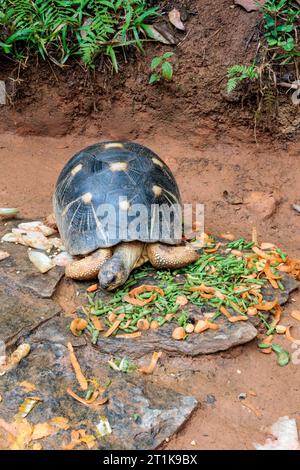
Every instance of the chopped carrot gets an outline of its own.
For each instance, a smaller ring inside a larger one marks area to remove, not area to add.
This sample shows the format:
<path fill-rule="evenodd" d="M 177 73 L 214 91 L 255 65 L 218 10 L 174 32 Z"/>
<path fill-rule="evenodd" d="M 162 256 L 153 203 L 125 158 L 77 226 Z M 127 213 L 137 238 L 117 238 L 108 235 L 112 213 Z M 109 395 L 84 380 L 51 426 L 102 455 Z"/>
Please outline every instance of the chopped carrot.
<path fill-rule="evenodd" d="M 276 299 L 273 301 L 257 304 L 254 305 L 257 310 L 265 311 L 269 311 L 273 309 L 278 303 L 278 300 Z"/>
<path fill-rule="evenodd" d="M 213 248 L 208 248 L 204 249 L 204 252 L 207 253 L 213 253 L 217 252 L 219 248 L 221 245 L 221 243 L 217 243 L 217 245 Z"/>
<path fill-rule="evenodd" d="M 82 372 L 78 361 L 74 352 L 73 345 L 69 342 L 68 341 L 67 347 L 68 347 L 71 363 L 75 372 L 76 376 L 77 379 L 82 390 L 86 390 L 88 389 L 88 385 L 87 381 Z"/>
<path fill-rule="evenodd" d="M 206 299 L 210 299 L 214 297 L 214 294 L 209 294 L 201 292 L 199 294 L 201 298 Z"/>
<path fill-rule="evenodd" d="M 224 306 L 220 306 L 220 312 L 225 315 L 228 319 L 231 318 L 231 314 L 230 313 Z"/>
<path fill-rule="evenodd" d="M 272 257 L 256 246 L 253 246 L 252 249 L 253 252 L 258 255 L 262 258 L 268 260 L 268 259 L 272 259 Z"/>
<path fill-rule="evenodd" d="M 119 326 L 125 317 L 125 314 L 120 314 L 111 327 L 105 332 L 103 336 L 106 337 L 107 337 L 111 336 L 114 332 L 114 331 L 118 329 Z"/>
<path fill-rule="evenodd" d="M 174 314 L 170 312 L 165 315 L 165 320 L 167 321 L 171 321 L 174 316 Z"/>
<path fill-rule="evenodd" d="M 129 291 L 128 295 L 124 296 L 123 300 L 133 305 L 142 306 L 143 306 L 151 302 L 156 299 L 157 295 L 156 293 L 158 293 L 162 296 L 164 296 L 164 291 L 160 288 L 158 286 L 150 285 L 141 285 Z M 153 294 L 147 299 L 142 299 L 136 298 L 136 296 L 142 293 L 147 292 L 154 292 L 152 291 L 157 292 Z"/>
<path fill-rule="evenodd" d="M 148 367 L 142 367 L 138 370 L 141 372 L 145 374 L 152 374 L 153 371 L 156 366 L 157 363 L 162 354 L 162 352 L 154 352 L 151 359 L 150 364 L 149 363 Z"/>
<path fill-rule="evenodd" d="M 255 291 L 255 290 L 252 289 L 248 292 L 251 294 L 257 297 L 259 303 L 260 305 L 263 301 L 263 297 L 261 293 Z"/>
<path fill-rule="evenodd" d="M 108 398 L 104 398 L 100 400 L 96 401 L 95 400 L 93 396 L 92 397 L 91 399 L 87 400 L 77 395 L 74 391 L 69 388 L 67 388 L 67 393 L 73 398 L 83 404 L 87 406 L 97 406 L 105 404 L 108 400 Z"/>
<path fill-rule="evenodd" d="M 96 283 L 97 284 L 93 284 L 86 289 L 86 292 L 91 293 L 91 292 L 95 292 L 98 288 L 98 284 Z"/>
<path fill-rule="evenodd" d="M 231 316 L 229 319 L 229 321 L 233 323 L 239 321 L 246 321 L 248 320 L 247 316 L 243 315 L 238 315 L 240 316 Z"/>
<path fill-rule="evenodd" d="M 132 320 L 129 319 L 125 324 L 124 327 L 124 329 L 127 329 L 130 325 Z"/>
<path fill-rule="evenodd" d="M 273 335 L 269 335 L 262 341 L 262 345 L 263 344 L 271 345 L 273 340 Z M 260 352 L 266 354 L 270 354 L 272 352 L 272 348 L 271 347 L 269 348 L 262 348 L 261 347 Z"/>
<path fill-rule="evenodd" d="M 70 329 L 73 335 L 75 336 L 79 336 L 79 333 L 83 331 L 87 326 L 87 321 L 84 319 L 80 318 L 76 318 L 71 322 L 70 327 Z"/>
<path fill-rule="evenodd" d="M 195 326 L 194 331 L 196 333 L 201 333 L 205 331 L 210 328 L 209 327 L 208 322 L 205 320 L 198 320 L 198 321 Z"/>
<path fill-rule="evenodd" d="M 275 310 L 275 314 L 271 325 L 273 327 L 277 325 L 280 322 L 282 310 L 280 305 L 278 304 L 274 306 Z"/>
<path fill-rule="evenodd" d="M 300 345 L 300 339 L 295 339 L 291 334 L 291 328 L 293 327 L 289 326 L 288 326 L 286 330 L 286 331 L 285 335 L 287 339 L 291 342 L 295 344 Z"/>
<path fill-rule="evenodd" d="M 215 288 L 210 286 L 207 286 L 203 284 L 199 285 L 201 286 L 196 286 L 190 287 L 190 291 L 193 292 L 200 292 L 211 293 L 215 293 Z"/>
<path fill-rule="evenodd" d="M 139 337 L 141 336 L 141 332 L 139 331 L 131 333 L 126 333 L 118 334 L 114 337 L 116 338 L 126 338 L 130 339 Z"/>
<path fill-rule="evenodd" d="M 209 329 L 216 330 L 220 328 L 220 325 L 213 323 L 207 320 L 206 322 Z"/>
<path fill-rule="evenodd" d="M 100 331 L 104 331 L 104 329 L 101 323 L 101 320 L 95 315 L 91 315 L 90 318 L 93 324 L 96 329 L 96 330 Z"/>
<path fill-rule="evenodd" d="M 272 273 L 270 266 L 270 260 L 267 260 L 263 270 L 268 280 L 272 286 L 273 288 L 278 289 L 278 285 L 276 281 L 276 280 L 281 279 L 281 276 L 277 276 Z"/>

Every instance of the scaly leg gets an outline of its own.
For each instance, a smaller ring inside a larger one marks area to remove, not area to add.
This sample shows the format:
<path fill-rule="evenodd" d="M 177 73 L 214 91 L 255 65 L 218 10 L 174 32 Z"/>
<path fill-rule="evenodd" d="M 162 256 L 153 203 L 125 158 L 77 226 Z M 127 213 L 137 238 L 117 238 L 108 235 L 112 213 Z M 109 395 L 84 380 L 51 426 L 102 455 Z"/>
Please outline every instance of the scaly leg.
<path fill-rule="evenodd" d="M 100 269 L 105 262 L 112 256 L 113 250 L 112 248 L 101 248 L 96 251 L 90 255 L 82 259 L 73 262 L 66 267 L 65 272 L 65 276 L 72 279 L 77 280 L 91 280 L 97 278 Z"/>
<path fill-rule="evenodd" d="M 152 243 L 147 245 L 147 252 L 149 260 L 153 267 L 160 269 L 161 268 L 166 268 L 175 269 L 183 267 L 188 265 L 198 260 L 200 256 L 189 244 L 182 245 L 176 246 L 168 245 L 160 243 Z"/>

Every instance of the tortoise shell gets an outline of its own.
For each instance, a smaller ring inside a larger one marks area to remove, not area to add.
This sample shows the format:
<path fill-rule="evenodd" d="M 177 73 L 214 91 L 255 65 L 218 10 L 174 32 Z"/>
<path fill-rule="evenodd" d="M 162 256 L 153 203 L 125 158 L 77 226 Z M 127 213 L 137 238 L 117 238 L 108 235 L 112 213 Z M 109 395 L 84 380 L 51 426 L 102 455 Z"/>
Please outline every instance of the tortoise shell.
<path fill-rule="evenodd" d="M 68 252 L 74 255 L 87 254 L 99 248 L 113 246 L 122 241 L 139 240 L 145 242 L 155 242 L 159 241 L 170 244 L 178 244 L 181 240 L 181 203 L 180 194 L 175 179 L 167 165 L 151 150 L 137 143 L 108 141 L 91 145 L 73 156 L 60 173 L 55 189 L 53 201 L 55 215 L 58 228 L 64 244 Z"/>

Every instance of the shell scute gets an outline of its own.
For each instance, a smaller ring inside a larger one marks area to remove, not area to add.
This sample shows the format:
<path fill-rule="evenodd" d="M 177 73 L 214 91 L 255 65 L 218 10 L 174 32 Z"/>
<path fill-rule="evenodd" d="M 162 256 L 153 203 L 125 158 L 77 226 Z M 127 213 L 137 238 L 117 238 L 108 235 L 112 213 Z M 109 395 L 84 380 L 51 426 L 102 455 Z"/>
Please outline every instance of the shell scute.
<path fill-rule="evenodd" d="M 122 241 L 132 241 L 125 236 L 121 237 L 119 229 L 124 223 L 118 213 L 119 209 L 128 210 L 136 204 L 143 204 L 148 210 L 147 217 L 141 220 L 141 224 L 149 227 L 149 238 L 137 234 L 136 239 L 147 242 L 163 241 L 175 245 L 179 240 L 171 236 L 169 240 L 161 239 L 161 233 L 154 234 L 152 229 L 159 221 L 159 214 L 151 212 L 151 205 L 156 204 L 168 206 L 178 203 L 180 205 L 180 194 L 175 180 L 169 168 L 156 154 L 149 149 L 139 144 L 130 142 L 100 142 L 78 152 L 66 165 L 59 176 L 56 186 L 53 200 L 55 216 L 60 233 L 67 250 L 72 254 L 86 254 L 102 247 L 112 246 Z M 108 220 L 104 210 L 107 204 L 116 209 L 116 218 Z M 180 223 L 176 218 L 171 220 L 166 219 L 164 223 L 174 225 Z"/>

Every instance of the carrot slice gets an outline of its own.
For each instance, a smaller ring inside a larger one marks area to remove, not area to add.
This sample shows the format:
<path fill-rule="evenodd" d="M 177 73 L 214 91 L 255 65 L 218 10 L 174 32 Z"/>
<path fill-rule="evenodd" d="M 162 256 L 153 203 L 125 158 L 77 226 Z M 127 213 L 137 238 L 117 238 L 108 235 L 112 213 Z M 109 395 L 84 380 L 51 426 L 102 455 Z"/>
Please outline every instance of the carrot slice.
<path fill-rule="evenodd" d="M 263 344 L 271 345 L 273 341 L 273 335 L 269 335 L 262 341 L 262 345 Z M 272 352 L 272 348 L 271 347 L 269 348 L 262 348 L 261 347 L 260 352 L 266 354 L 270 354 Z"/>
<path fill-rule="evenodd" d="M 229 319 L 231 318 L 231 314 L 230 313 L 224 306 L 220 306 L 220 310 L 222 314 L 223 314 Z"/>
<path fill-rule="evenodd" d="M 88 388 L 88 383 L 81 370 L 80 365 L 76 357 L 72 344 L 69 341 L 67 345 L 69 351 L 70 359 L 71 363 L 76 375 L 76 377 L 82 390 L 87 390 Z"/>
<path fill-rule="evenodd" d="M 268 302 L 257 304 L 254 305 L 257 310 L 265 311 L 269 311 L 273 309 L 278 303 L 278 301 L 276 298 L 274 301 Z"/>
<path fill-rule="evenodd" d="M 278 304 L 274 307 L 275 309 L 275 314 L 271 325 L 272 327 L 277 325 L 280 322 L 282 310 L 280 305 Z"/>
<path fill-rule="evenodd" d="M 158 286 L 148 285 L 145 284 L 137 287 L 129 291 L 128 295 L 124 296 L 123 300 L 133 305 L 142 306 L 143 306 L 151 302 L 156 299 L 157 295 L 156 293 L 158 293 L 162 296 L 164 296 L 164 291 L 160 288 Z M 154 292 L 152 291 L 157 292 L 153 294 L 147 299 L 140 299 L 136 298 L 136 296 L 142 293 L 147 292 Z"/>
<path fill-rule="evenodd" d="M 86 292 L 91 293 L 91 292 L 95 292 L 98 288 L 98 284 L 96 283 L 97 284 L 93 284 L 86 289 Z"/>
<path fill-rule="evenodd" d="M 248 292 L 251 294 L 257 297 L 259 303 L 260 305 L 263 301 L 263 297 L 261 293 L 255 291 L 255 290 L 252 289 Z"/>
<path fill-rule="evenodd" d="M 105 332 L 103 336 L 106 337 L 108 337 L 112 335 L 116 329 L 118 329 L 119 326 L 125 317 L 125 314 L 120 314 L 111 327 Z"/>
<path fill-rule="evenodd" d="M 90 318 L 93 324 L 96 329 L 96 330 L 100 331 L 104 331 L 104 329 L 101 323 L 101 320 L 95 315 L 91 315 Z"/>
<path fill-rule="evenodd" d="M 220 325 L 213 323 L 209 321 L 206 321 L 207 325 L 209 329 L 216 330 L 220 328 Z"/>
<path fill-rule="evenodd" d="M 214 297 L 214 294 L 208 294 L 201 292 L 199 293 L 201 294 L 199 294 L 201 298 L 206 299 L 210 299 Z"/>
<path fill-rule="evenodd" d="M 79 333 L 84 330 L 87 326 L 87 322 L 85 319 L 79 318 L 77 318 L 73 320 L 70 325 L 70 329 L 73 335 L 75 336 L 79 336 Z"/>
<path fill-rule="evenodd" d="M 288 326 L 285 334 L 286 338 L 291 342 L 295 344 L 300 345 L 300 339 L 295 339 L 291 334 L 291 328 L 293 327 L 289 326 Z"/>
<path fill-rule="evenodd" d="M 130 339 L 140 337 L 142 333 L 139 331 L 131 333 L 129 333 L 118 334 L 114 337 L 117 338 L 126 338 Z"/>
<path fill-rule="evenodd" d="M 91 399 L 87 400 L 77 395 L 72 389 L 68 388 L 67 389 L 67 393 L 73 398 L 83 404 L 87 406 L 97 406 L 105 404 L 108 400 L 108 398 L 104 398 L 100 400 L 96 401 L 93 399 L 93 395 Z"/>
<path fill-rule="evenodd" d="M 273 288 L 278 289 L 278 285 L 276 281 L 276 280 L 281 279 L 281 276 L 277 276 L 272 273 L 270 266 L 270 260 L 267 260 L 267 262 L 265 265 L 263 270 L 268 280 L 272 286 Z"/>
<path fill-rule="evenodd" d="M 203 284 L 199 285 L 201 286 L 194 286 L 189 289 L 192 292 L 200 292 L 211 293 L 215 293 L 215 288 L 210 286 L 207 286 Z"/>
<path fill-rule="evenodd" d="M 162 354 L 161 350 L 160 352 L 154 352 L 151 359 L 150 364 L 149 363 L 148 367 L 142 367 L 138 370 L 141 372 L 145 374 L 152 374 L 153 371 L 156 366 L 157 363 Z"/>
<path fill-rule="evenodd" d="M 204 249 L 204 252 L 207 253 L 213 253 L 217 252 L 219 248 L 221 245 L 221 243 L 217 243 L 217 244 L 214 248 L 210 248 Z"/>
<path fill-rule="evenodd" d="M 205 320 L 198 320 L 198 321 L 195 326 L 194 331 L 196 334 L 201 333 L 205 331 L 210 328 L 209 327 L 208 322 Z"/>
<path fill-rule="evenodd" d="M 243 315 L 240 315 L 236 316 L 231 316 L 229 319 L 229 321 L 233 323 L 239 321 L 247 321 L 248 319 L 248 317 Z"/>
<path fill-rule="evenodd" d="M 258 255 L 262 258 L 267 260 L 271 260 L 272 257 L 256 246 L 253 246 L 252 249 L 253 252 Z"/>

